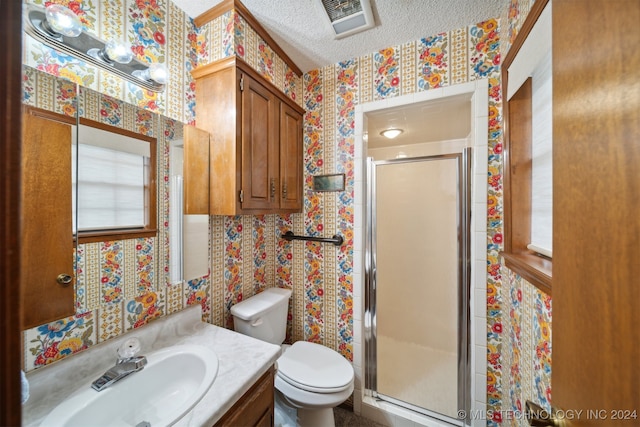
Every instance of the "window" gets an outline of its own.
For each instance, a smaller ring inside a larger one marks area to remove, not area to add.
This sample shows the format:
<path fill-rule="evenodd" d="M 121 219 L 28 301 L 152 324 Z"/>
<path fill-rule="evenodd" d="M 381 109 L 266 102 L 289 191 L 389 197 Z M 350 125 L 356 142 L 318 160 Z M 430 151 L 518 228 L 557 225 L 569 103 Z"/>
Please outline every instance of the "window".
<path fill-rule="evenodd" d="M 155 192 L 155 139 L 98 124 L 82 119 L 77 131 L 77 140 L 74 155 L 73 193 L 77 200 L 77 212 L 74 211 L 74 232 L 77 232 L 81 243 L 111 239 L 153 236 L 156 231 Z"/>
<path fill-rule="evenodd" d="M 552 89 L 551 8 L 549 0 L 540 0 L 534 4 L 502 66 L 505 128 L 504 208 L 505 220 L 504 250 L 501 254 L 506 266 L 546 293 L 551 293 L 552 251 Z"/>
<path fill-rule="evenodd" d="M 535 252 L 548 257 L 552 257 L 552 158 L 552 62 L 550 45 L 548 51 L 538 64 L 532 74 L 532 110 L 531 123 L 532 137 L 531 158 L 532 162 L 531 181 L 531 233 L 530 242 L 527 248 Z"/>

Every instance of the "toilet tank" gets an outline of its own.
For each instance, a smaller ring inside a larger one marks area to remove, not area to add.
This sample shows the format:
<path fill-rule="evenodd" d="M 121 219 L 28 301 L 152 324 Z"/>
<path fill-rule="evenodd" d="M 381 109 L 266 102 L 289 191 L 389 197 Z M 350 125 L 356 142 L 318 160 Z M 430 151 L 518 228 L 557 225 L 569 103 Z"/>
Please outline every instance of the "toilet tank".
<path fill-rule="evenodd" d="M 279 345 L 283 343 L 285 339 L 288 308 L 288 302 L 291 295 L 291 290 L 279 288 L 270 288 L 249 298 L 231 307 L 231 313 L 234 318 L 234 330 L 240 333 L 274 344 Z"/>

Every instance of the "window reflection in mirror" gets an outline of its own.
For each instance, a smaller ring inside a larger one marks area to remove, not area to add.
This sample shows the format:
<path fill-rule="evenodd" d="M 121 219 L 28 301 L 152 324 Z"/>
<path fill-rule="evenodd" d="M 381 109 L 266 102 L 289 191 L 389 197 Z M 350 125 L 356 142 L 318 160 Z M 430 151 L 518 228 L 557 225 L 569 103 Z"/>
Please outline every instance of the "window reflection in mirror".
<path fill-rule="evenodd" d="M 155 169 L 156 159 L 156 139 L 85 119 L 80 119 L 77 134 L 77 162 L 74 162 L 74 194 L 77 194 L 77 234 L 80 243 L 117 239 L 155 236 L 157 230 Z"/>

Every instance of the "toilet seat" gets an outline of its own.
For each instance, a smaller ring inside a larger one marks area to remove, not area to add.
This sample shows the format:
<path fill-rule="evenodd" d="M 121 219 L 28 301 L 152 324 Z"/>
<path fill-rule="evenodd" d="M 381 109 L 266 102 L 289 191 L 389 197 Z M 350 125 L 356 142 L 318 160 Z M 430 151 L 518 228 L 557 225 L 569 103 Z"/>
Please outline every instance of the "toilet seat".
<path fill-rule="evenodd" d="M 277 375 L 284 381 L 297 388 L 307 391 L 324 394 L 338 393 L 350 388 L 353 384 L 354 371 L 350 363 L 339 354 L 333 350 L 321 345 L 304 341 L 300 341 L 293 344 L 287 351 L 283 353 L 277 361 Z"/>

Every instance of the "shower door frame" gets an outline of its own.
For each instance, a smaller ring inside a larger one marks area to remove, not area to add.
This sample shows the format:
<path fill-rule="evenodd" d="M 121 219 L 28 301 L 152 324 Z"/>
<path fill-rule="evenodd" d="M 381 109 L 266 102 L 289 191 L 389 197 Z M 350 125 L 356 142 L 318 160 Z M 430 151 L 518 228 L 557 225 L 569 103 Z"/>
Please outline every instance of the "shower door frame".
<path fill-rule="evenodd" d="M 468 423 L 471 404 L 470 334 L 471 251 L 470 247 L 471 225 L 471 169 L 472 149 L 468 146 L 460 152 L 436 155 L 375 161 L 369 156 L 366 161 L 365 234 L 364 277 L 365 285 L 364 329 L 365 365 L 365 389 L 370 392 L 371 396 L 443 421 L 463 425 Z M 457 159 L 458 209 L 458 217 L 457 222 L 458 236 L 466 236 L 466 238 L 458 238 L 458 390 L 458 411 L 465 414 L 465 418 L 454 419 L 446 415 L 410 404 L 379 393 L 377 387 L 376 293 L 377 281 L 376 272 L 377 262 L 376 255 L 377 243 L 374 231 L 376 226 L 376 215 L 375 208 L 377 200 L 375 186 L 376 173 L 374 166 L 443 160 Z"/>

